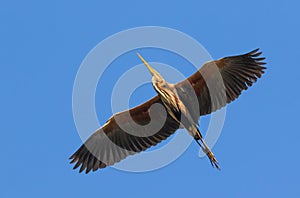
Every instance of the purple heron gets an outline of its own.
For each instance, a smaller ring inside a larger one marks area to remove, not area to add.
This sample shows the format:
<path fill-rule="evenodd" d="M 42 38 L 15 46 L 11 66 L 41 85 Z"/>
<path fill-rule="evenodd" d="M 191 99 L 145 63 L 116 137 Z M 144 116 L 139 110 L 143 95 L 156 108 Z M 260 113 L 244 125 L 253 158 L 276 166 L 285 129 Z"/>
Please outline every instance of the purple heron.
<path fill-rule="evenodd" d="M 218 162 L 210 148 L 206 144 L 198 128 L 199 117 L 205 115 L 209 114 L 223 107 L 227 104 L 238 98 L 242 91 L 247 89 L 262 76 L 266 68 L 263 61 L 265 58 L 261 56 L 262 52 L 257 49 L 245 54 L 236 56 L 230 56 L 206 63 L 196 72 L 188 78 L 183 81 L 176 84 L 167 83 L 161 75 L 145 61 L 143 57 L 139 54 L 138 55 L 150 72 L 152 76 L 152 83 L 157 95 L 148 101 L 134 108 L 113 115 L 101 128 L 94 132 L 76 152 L 70 157 L 71 163 L 76 163 L 73 170 L 81 166 L 79 172 L 85 171 L 86 173 L 110 166 L 120 161 L 128 156 L 145 150 L 157 144 L 166 139 L 178 129 L 182 127 L 186 129 L 199 145 L 210 161 L 213 167 L 220 169 Z M 151 116 L 151 106 L 155 104 L 161 104 L 165 109 L 167 115 L 163 118 L 158 111 Z M 165 120 L 161 127 L 155 132 L 147 125 L 150 121 L 160 123 L 162 118 Z M 130 133 L 123 128 L 131 129 Z M 209 85 L 208 81 L 212 81 L 213 85 Z M 141 128 L 135 125 L 146 126 Z M 192 92 L 196 97 L 191 97 Z"/>

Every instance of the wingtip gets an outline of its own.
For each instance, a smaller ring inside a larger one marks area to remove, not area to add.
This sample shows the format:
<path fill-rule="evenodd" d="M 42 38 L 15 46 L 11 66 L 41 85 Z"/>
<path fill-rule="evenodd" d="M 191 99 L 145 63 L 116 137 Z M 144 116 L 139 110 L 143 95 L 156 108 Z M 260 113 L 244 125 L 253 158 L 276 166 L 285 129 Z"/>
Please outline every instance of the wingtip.
<path fill-rule="evenodd" d="M 79 171 L 79 173 L 83 172 L 85 168 L 83 165 L 82 165 Z"/>
<path fill-rule="evenodd" d="M 72 160 L 68 163 L 70 164 L 74 164 L 72 163 L 76 162 L 75 157 L 74 159 L 69 159 Z"/>
<path fill-rule="evenodd" d="M 260 48 L 257 48 L 247 53 L 248 55 L 252 55 L 253 56 L 253 55 L 259 54 L 259 55 L 257 55 L 258 56 L 263 53 L 260 51 Z M 259 53 L 261 53 L 259 54 Z"/>

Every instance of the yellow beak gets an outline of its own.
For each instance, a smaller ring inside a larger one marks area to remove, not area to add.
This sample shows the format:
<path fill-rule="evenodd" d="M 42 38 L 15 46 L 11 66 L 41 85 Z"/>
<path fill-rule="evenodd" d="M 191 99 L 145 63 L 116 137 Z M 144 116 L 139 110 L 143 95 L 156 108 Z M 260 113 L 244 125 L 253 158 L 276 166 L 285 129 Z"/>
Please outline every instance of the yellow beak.
<path fill-rule="evenodd" d="M 145 59 L 138 53 L 137 54 L 138 56 L 142 61 L 148 69 L 150 72 L 152 76 L 157 75 L 159 75 L 159 73 L 149 65 Z"/>

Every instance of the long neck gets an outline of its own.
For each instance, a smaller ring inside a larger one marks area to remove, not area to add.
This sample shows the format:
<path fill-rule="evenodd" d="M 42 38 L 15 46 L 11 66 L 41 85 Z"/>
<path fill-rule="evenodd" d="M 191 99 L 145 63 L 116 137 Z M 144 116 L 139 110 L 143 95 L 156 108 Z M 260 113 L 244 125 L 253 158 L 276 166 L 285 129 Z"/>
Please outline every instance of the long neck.
<path fill-rule="evenodd" d="M 164 88 L 159 88 L 155 86 L 154 87 L 156 91 L 160 97 L 166 109 L 173 119 L 177 120 L 178 121 L 180 120 L 181 112 L 179 105 L 180 101 L 176 92 L 172 85 L 166 84 L 168 85 Z"/>

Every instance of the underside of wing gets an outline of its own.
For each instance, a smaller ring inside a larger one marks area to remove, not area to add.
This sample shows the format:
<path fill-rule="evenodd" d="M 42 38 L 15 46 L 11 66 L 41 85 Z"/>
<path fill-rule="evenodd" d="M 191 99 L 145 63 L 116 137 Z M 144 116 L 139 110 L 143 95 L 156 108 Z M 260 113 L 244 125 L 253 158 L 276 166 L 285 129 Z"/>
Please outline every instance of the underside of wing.
<path fill-rule="evenodd" d="M 261 56 L 262 52 L 259 52 L 259 48 L 248 53 L 242 55 L 226 57 L 218 60 L 209 62 L 203 65 L 203 67 L 187 79 L 177 84 L 176 87 L 182 97 L 182 99 L 193 115 L 194 120 L 200 117 L 198 116 L 209 114 L 223 107 L 227 104 L 238 98 L 242 91 L 247 89 L 262 76 L 266 67 L 262 66 L 266 63 L 262 62 L 265 58 Z M 191 90 L 195 96 L 196 94 L 196 104 L 194 99 L 189 98 Z M 200 108 L 195 108 L 195 104 L 199 107 Z"/>
<path fill-rule="evenodd" d="M 130 110 L 116 114 L 109 119 L 105 125 L 88 138 L 84 144 L 70 157 L 71 161 L 70 163 L 75 163 L 74 170 L 80 166 L 80 172 L 86 169 L 86 174 L 92 170 L 96 171 L 97 169 L 112 165 L 128 156 L 145 150 L 157 144 L 171 135 L 179 128 L 179 123 L 174 120 L 166 113 L 158 96 L 156 96 L 147 102 Z"/>

